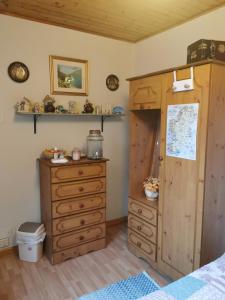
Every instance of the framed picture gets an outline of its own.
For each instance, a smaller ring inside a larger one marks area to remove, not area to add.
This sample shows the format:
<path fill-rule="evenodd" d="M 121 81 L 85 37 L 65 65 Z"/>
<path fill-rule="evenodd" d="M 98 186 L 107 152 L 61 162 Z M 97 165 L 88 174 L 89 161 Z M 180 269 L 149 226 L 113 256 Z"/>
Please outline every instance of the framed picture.
<path fill-rule="evenodd" d="M 72 95 L 88 95 L 88 61 L 86 60 L 76 59 L 57 56 L 50 56 L 50 74 L 51 94 Z"/>

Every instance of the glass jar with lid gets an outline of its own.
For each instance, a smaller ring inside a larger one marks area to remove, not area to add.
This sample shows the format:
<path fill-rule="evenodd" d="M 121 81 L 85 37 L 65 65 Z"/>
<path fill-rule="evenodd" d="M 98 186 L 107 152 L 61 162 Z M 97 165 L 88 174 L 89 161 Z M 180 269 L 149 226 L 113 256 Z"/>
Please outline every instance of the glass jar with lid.
<path fill-rule="evenodd" d="M 104 140 L 100 130 L 91 130 L 90 129 L 89 134 L 87 137 L 87 158 L 92 159 L 99 159 L 103 158 L 103 140 Z"/>

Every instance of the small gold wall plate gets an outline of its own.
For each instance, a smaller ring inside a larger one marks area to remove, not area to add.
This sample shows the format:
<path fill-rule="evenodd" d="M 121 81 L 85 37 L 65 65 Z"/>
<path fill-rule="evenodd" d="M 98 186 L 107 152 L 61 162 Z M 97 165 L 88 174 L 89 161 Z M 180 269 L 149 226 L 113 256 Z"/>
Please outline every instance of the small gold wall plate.
<path fill-rule="evenodd" d="M 110 74 L 106 79 L 106 85 L 109 90 L 114 91 L 118 89 L 119 87 L 119 80 L 117 76 L 113 74 Z"/>
<path fill-rule="evenodd" d="M 16 82 L 21 83 L 26 81 L 29 77 L 29 72 L 28 68 L 24 63 L 16 61 L 16 62 L 11 63 L 8 68 L 8 74 L 11 79 Z"/>

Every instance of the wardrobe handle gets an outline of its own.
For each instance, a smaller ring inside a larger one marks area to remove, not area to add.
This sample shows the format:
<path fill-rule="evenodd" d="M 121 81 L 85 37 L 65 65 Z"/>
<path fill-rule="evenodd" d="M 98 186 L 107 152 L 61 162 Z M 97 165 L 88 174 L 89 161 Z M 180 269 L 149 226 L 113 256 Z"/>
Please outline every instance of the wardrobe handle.
<path fill-rule="evenodd" d="M 141 245 L 141 242 L 137 242 L 137 245 L 140 249 Z"/>
<path fill-rule="evenodd" d="M 160 156 L 158 157 L 159 161 L 163 161 L 163 156 Z"/>
<path fill-rule="evenodd" d="M 139 214 L 142 214 L 142 209 L 139 208 L 138 211 Z"/>
<path fill-rule="evenodd" d="M 80 223 L 80 225 L 84 225 L 85 224 L 85 220 L 81 220 Z"/>
<path fill-rule="evenodd" d="M 137 226 L 137 228 L 140 232 L 142 229 L 142 228 L 139 224 L 139 226 Z"/>

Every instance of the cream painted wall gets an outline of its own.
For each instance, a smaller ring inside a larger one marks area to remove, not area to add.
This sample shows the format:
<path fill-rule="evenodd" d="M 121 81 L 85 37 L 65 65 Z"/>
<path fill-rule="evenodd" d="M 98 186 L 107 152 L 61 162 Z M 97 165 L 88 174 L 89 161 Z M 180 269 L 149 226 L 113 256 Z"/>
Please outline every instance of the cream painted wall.
<path fill-rule="evenodd" d="M 203 38 L 208 39 L 225 40 L 225 6 L 206 15 L 197 18 L 184 24 L 142 41 L 136 44 L 135 51 L 135 75 L 139 75 L 177 66 L 186 64 L 187 50 L 187 46 L 196 41 Z"/>
<path fill-rule="evenodd" d="M 6 16 L 0 15 L 0 119 L 0 135 L 1 139 L 0 154 L 0 239 L 6 231 L 14 232 L 18 224 L 25 221 L 40 221 L 40 213 L 39 186 L 37 159 L 44 148 L 58 146 L 70 150 L 74 147 L 84 147 L 89 129 L 100 128 L 100 122 L 90 119 L 79 119 L 59 117 L 51 118 L 42 116 L 38 122 L 37 135 L 33 134 L 32 118 L 14 115 L 14 104 L 24 96 L 39 101 L 43 99 L 45 95 L 50 93 L 49 72 L 49 55 L 57 55 L 88 60 L 90 69 L 89 82 L 89 94 L 88 98 L 96 103 L 105 103 L 113 105 L 122 104 L 126 109 L 128 98 L 128 84 L 125 79 L 133 74 L 134 50 L 134 45 L 128 43 L 96 36 L 58 27 L 33 22 Z M 106 120 L 104 130 L 104 156 L 110 159 L 108 166 L 108 198 L 107 219 L 115 219 L 127 214 L 127 153 L 128 149 L 127 118 L 125 117 L 122 121 L 116 120 Z M 15 83 L 7 76 L 7 68 L 10 63 L 17 60 L 24 62 L 30 69 L 30 79 L 24 83 Z M 114 92 L 107 90 L 104 79 L 111 73 L 117 74 L 120 80 L 120 88 Z M 69 100 L 75 100 L 82 106 L 86 97 L 64 96 L 55 96 L 58 103 L 67 104 Z"/>

